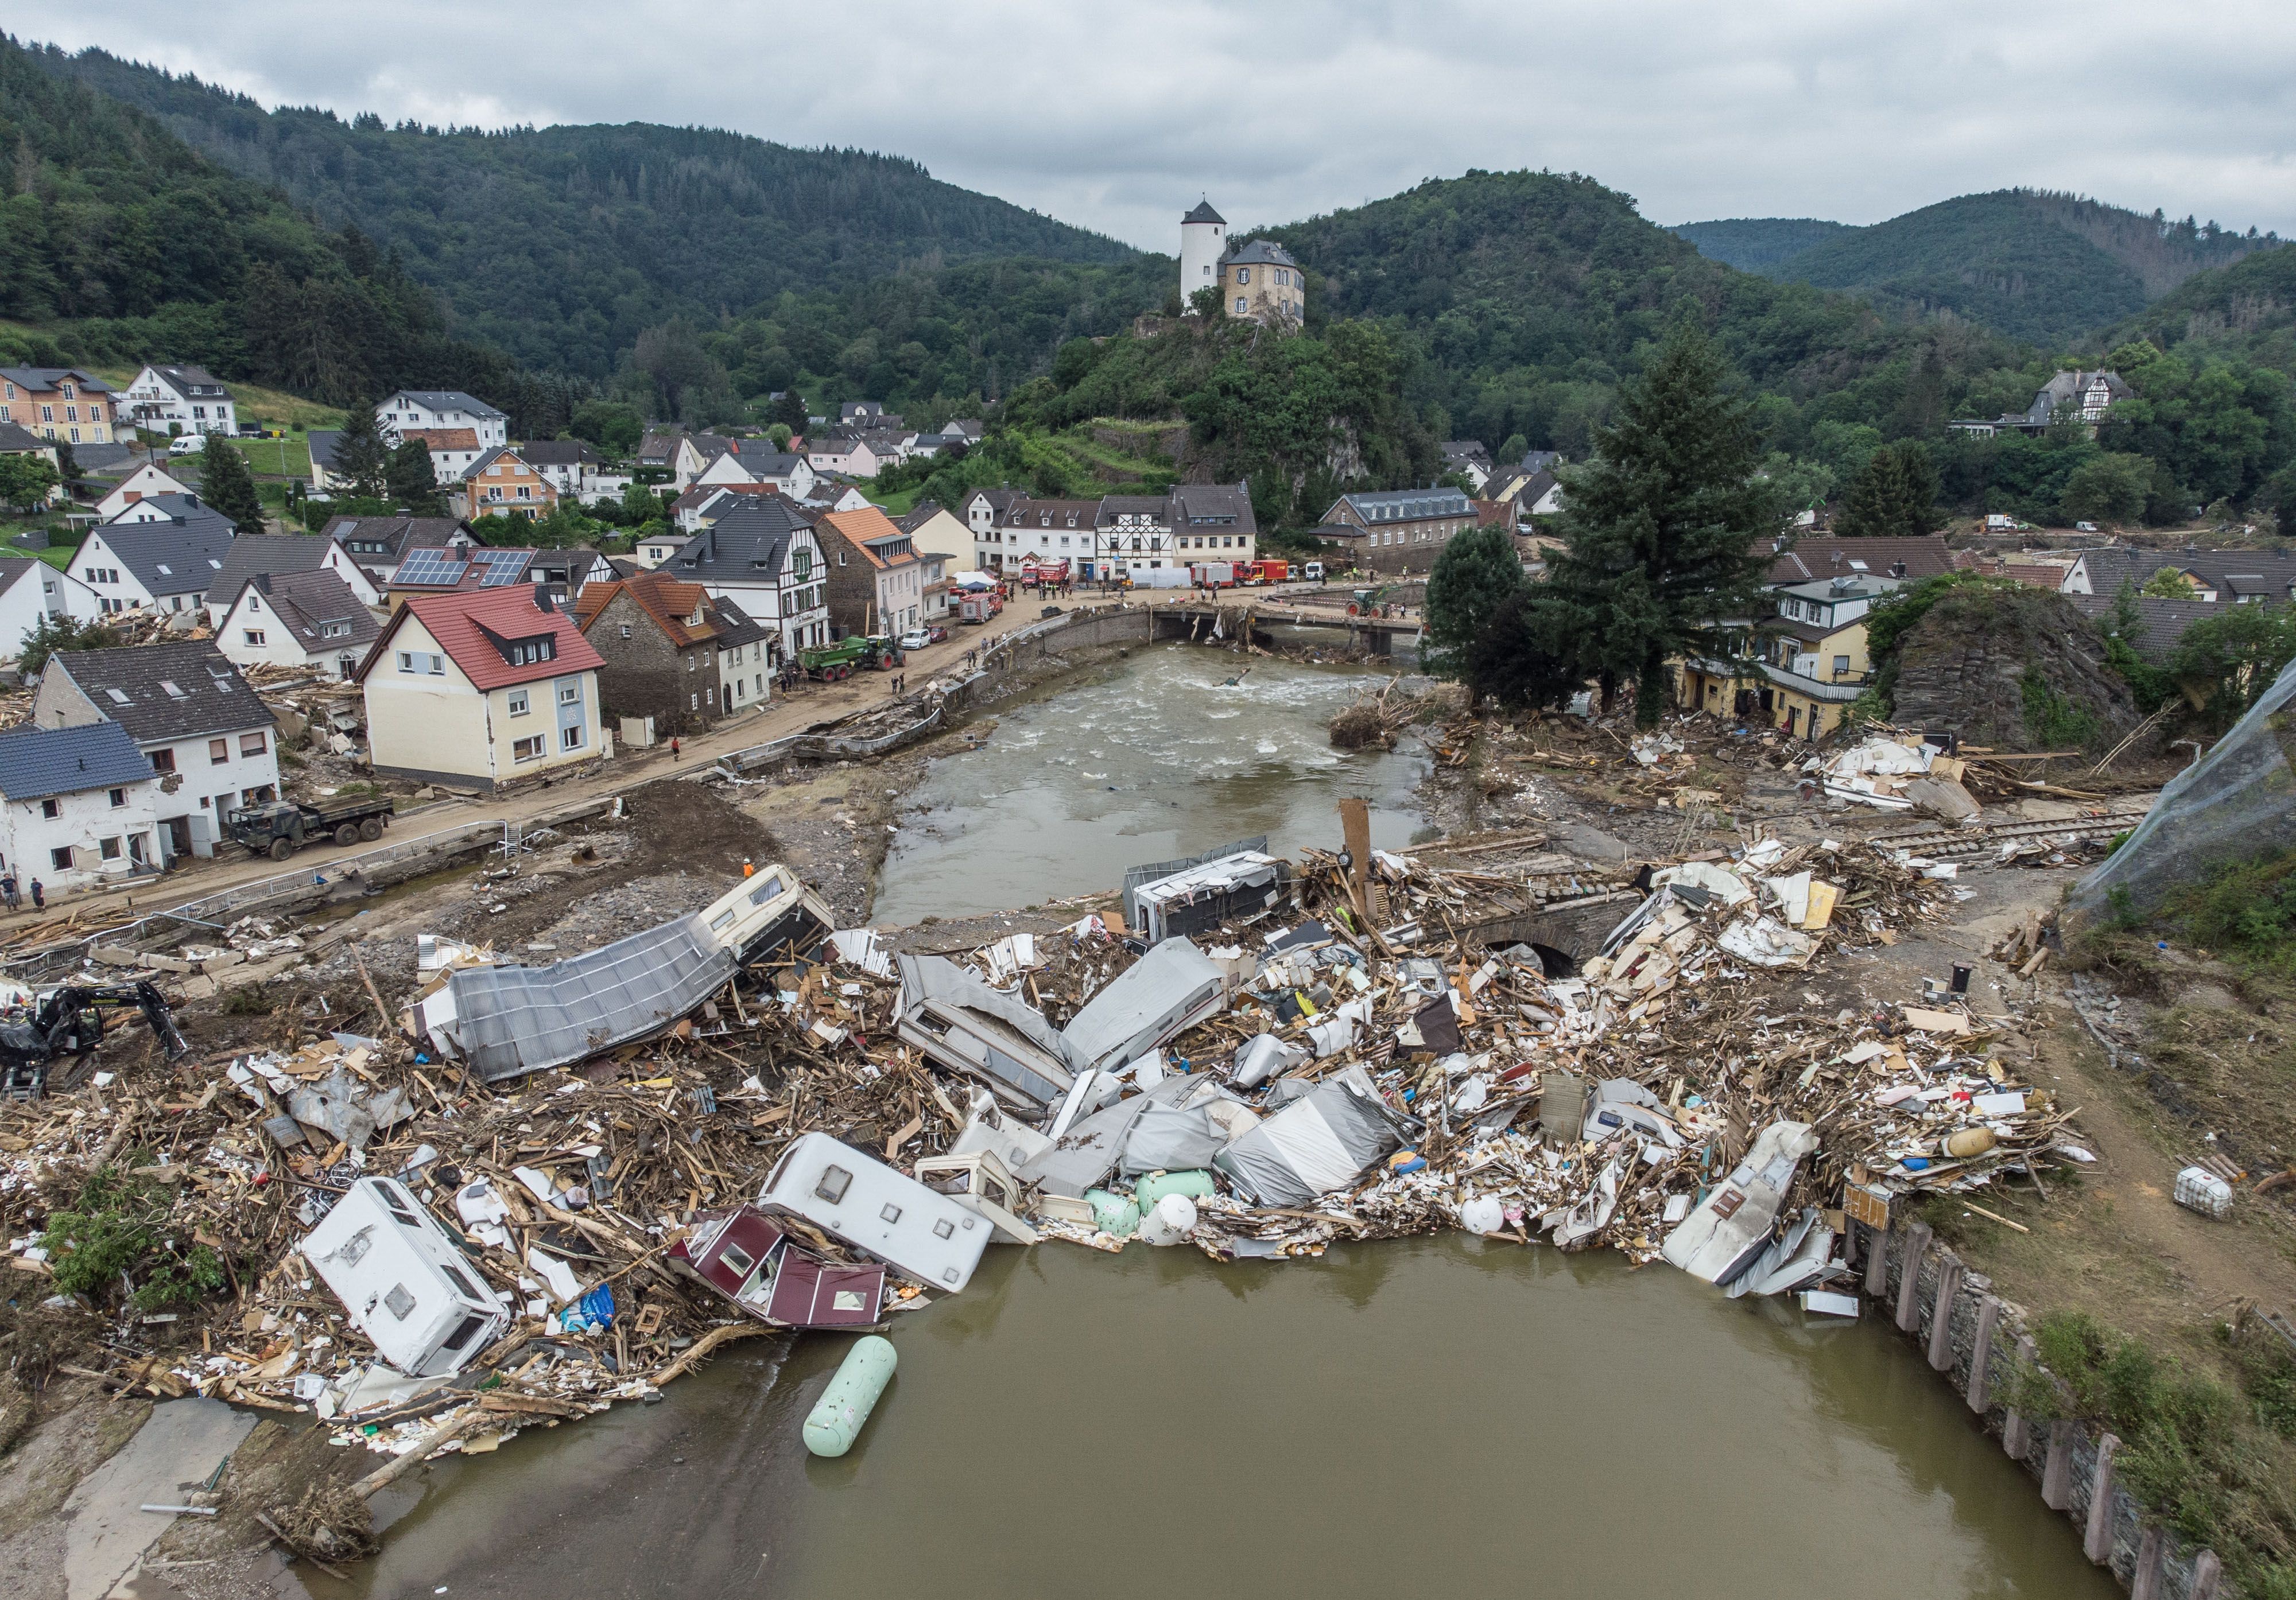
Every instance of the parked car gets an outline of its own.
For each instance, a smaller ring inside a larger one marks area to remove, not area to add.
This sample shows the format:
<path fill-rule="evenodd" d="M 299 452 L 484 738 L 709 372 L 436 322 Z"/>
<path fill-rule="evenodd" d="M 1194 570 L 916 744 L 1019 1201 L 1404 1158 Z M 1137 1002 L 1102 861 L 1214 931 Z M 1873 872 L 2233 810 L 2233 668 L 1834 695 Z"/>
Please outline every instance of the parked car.
<path fill-rule="evenodd" d="M 950 630 L 944 625 L 935 624 L 930 626 L 926 630 L 932 643 L 945 642 L 950 636 Z"/>
<path fill-rule="evenodd" d="M 171 442 L 168 448 L 168 454 L 171 458 L 198 454 L 204 448 L 205 440 L 203 436 L 193 434 L 177 436 Z"/>
<path fill-rule="evenodd" d="M 2075 526 L 2076 531 L 2086 533 L 2094 533 L 2098 531 L 2098 526 L 2092 521 L 2084 521 L 2076 522 Z"/>
<path fill-rule="evenodd" d="M 906 632 L 898 636 L 898 644 L 904 652 L 923 649 L 933 642 L 931 632 L 923 628 Z"/>

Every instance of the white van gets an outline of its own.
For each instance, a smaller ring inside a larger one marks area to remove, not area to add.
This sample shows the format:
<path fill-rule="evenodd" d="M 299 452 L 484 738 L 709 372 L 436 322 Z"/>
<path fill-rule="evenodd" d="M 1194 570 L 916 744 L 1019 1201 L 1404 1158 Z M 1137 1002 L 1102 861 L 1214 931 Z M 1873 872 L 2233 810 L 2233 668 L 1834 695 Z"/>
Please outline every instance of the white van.
<path fill-rule="evenodd" d="M 512 1318 L 456 1244 L 406 1188 L 391 1178 L 359 1178 L 298 1247 L 298 1251 L 348 1310 L 353 1324 L 390 1366 L 412 1377 L 455 1374 L 507 1330 Z"/>

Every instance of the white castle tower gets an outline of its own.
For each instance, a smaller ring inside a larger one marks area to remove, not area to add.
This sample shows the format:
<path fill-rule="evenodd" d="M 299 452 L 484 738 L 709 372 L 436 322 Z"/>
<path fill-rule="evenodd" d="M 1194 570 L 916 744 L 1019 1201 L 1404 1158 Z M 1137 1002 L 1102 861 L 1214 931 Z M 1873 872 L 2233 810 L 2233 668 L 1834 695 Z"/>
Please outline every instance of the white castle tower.
<path fill-rule="evenodd" d="M 1210 206 L 1208 198 L 1184 217 L 1181 224 L 1180 271 L 1180 292 L 1184 308 L 1192 310 L 1189 300 L 1201 289 L 1219 287 L 1218 266 L 1226 249 L 1226 226 L 1224 218 Z"/>

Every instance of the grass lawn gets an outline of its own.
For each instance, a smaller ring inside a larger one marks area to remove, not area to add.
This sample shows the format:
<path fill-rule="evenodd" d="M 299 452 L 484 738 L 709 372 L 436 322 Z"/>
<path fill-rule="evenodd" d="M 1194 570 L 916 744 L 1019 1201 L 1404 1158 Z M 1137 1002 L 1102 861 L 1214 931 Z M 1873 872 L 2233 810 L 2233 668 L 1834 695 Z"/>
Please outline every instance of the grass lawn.
<path fill-rule="evenodd" d="M 308 440 L 300 436 L 291 435 L 282 439 L 235 439 L 231 441 L 247 457 L 251 472 L 258 477 L 308 479 L 310 465 Z"/>
<path fill-rule="evenodd" d="M 859 486 L 864 496 L 891 516 L 904 515 L 914 508 L 922 494 L 922 486 L 916 486 L 889 496 L 881 496 L 865 486 Z"/>

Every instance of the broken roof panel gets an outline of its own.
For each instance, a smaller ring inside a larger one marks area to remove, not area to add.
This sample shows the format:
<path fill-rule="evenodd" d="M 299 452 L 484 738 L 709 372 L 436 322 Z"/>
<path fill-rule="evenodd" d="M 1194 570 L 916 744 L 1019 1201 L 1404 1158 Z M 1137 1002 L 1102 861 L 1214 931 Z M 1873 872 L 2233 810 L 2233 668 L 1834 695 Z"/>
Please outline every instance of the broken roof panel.
<path fill-rule="evenodd" d="M 1166 939 L 1097 993 L 1074 1017 L 1062 1037 L 1094 1066 L 1112 1069 L 1125 1064 L 1226 1007 L 1226 989 L 1223 971 L 1185 938 Z"/>
<path fill-rule="evenodd" d="M 1067 1091 L 1077 1074 L 1088 1069 L 1091 1063 L 1032 1007 L 999 993 L 943 956 L 903 955 L 896 960 L 901 986 L 897 1008 L 898 1036 L 949 1070 L 978 1077 L 1039 1113 Z"/>

